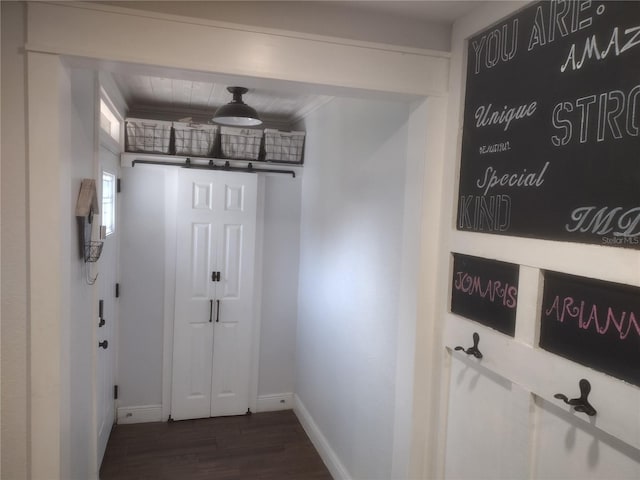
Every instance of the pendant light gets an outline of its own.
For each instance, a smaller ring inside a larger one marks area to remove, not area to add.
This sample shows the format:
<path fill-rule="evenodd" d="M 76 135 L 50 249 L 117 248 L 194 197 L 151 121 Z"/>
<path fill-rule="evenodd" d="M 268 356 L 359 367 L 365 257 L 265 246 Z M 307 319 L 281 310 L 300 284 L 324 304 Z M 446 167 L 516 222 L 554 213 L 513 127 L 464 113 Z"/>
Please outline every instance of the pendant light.
<path fill-rule="evenodd" d="M 242 95 L 248 92 L 248 88 L 234 86 L 226 88 L 233 96 L 233 100 L 229 103 L 218 108 L 215 113 L 212 120 L 216 123 L 233 126 L 240 126 L 244 127 L 257 126 L 262 124 L 262 120 L 258 117 L 256 110 L 244 103 L 242 99 Z"/>

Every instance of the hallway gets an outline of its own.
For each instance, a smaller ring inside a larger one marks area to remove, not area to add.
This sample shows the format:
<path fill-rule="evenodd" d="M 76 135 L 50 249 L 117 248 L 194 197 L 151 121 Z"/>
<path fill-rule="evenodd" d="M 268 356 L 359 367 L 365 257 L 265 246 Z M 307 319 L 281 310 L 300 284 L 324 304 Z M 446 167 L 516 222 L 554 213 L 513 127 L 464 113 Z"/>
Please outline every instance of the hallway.
<path fill-rule="evenodd" d="M 255 414 L 248 416 L 225 417 L 164 423 L 147 423 L 115 426 L 112 432 L 100 473 L 101 480 L 142 480 L 146 479 L 167 480 L 179 479 L 184 480 L 210 479 L 225 480 L 255 479 L 268 480 L 331 480 L 331 476 L 292 411 L 283 411 Z"/>

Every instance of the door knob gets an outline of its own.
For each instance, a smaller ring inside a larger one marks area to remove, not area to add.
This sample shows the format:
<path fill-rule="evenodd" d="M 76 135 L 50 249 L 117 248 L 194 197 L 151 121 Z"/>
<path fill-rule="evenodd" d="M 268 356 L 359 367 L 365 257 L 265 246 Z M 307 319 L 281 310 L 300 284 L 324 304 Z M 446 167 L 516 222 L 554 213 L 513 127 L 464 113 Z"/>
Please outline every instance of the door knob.
<path fill-rule="evenodd" d="M 106 340 L 103 341 L 98 343 L 98 346 L 104 349 L 107 349 L 108 347 L 108 341 Z"/>

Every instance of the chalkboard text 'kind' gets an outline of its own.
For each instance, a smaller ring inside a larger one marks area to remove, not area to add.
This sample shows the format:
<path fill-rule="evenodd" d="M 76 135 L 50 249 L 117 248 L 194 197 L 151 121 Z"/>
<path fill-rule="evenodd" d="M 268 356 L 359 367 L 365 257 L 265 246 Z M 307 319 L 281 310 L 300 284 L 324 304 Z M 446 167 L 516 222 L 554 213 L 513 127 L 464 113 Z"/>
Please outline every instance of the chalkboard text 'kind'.
<path fill-rule="evenodd" d="M 511 219 L 511 197 L 508 195 L 495 195 L 491 196 L 483 195 L 460 196 L 458 218 L 459 228 L 476 231 L 503 232 L 509 230 Z"/>

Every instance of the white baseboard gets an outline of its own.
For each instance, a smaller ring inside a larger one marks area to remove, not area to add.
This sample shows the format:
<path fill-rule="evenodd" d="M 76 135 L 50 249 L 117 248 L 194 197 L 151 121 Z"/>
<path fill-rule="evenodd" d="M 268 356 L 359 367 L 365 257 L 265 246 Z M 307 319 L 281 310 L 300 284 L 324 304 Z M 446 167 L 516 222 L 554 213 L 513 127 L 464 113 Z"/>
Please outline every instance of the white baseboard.
<path fill-rule="evenodd" d="M 265 412 L 283 410 L 291 410 L 294 406 L 294 393 L 282 393 L 276 394 L 262 395 L 258 396 L 256 408 L 256 412 Z"/>
<path fill-rule="evenodd" d="M 121 407 L 117 409 L 117 424 L 132 424 L 137 423 L 158 422 L 162 421 L 162 405 L 145 405 L 141 406 Z"/>
<path fill-rule="evenodd" d="M 347 470 L 341 462 L 337 455 L 328 442 L 298 396 L 294 394 L 294 412 L 331 474 L 334 480 L 352 480 Z"/>

